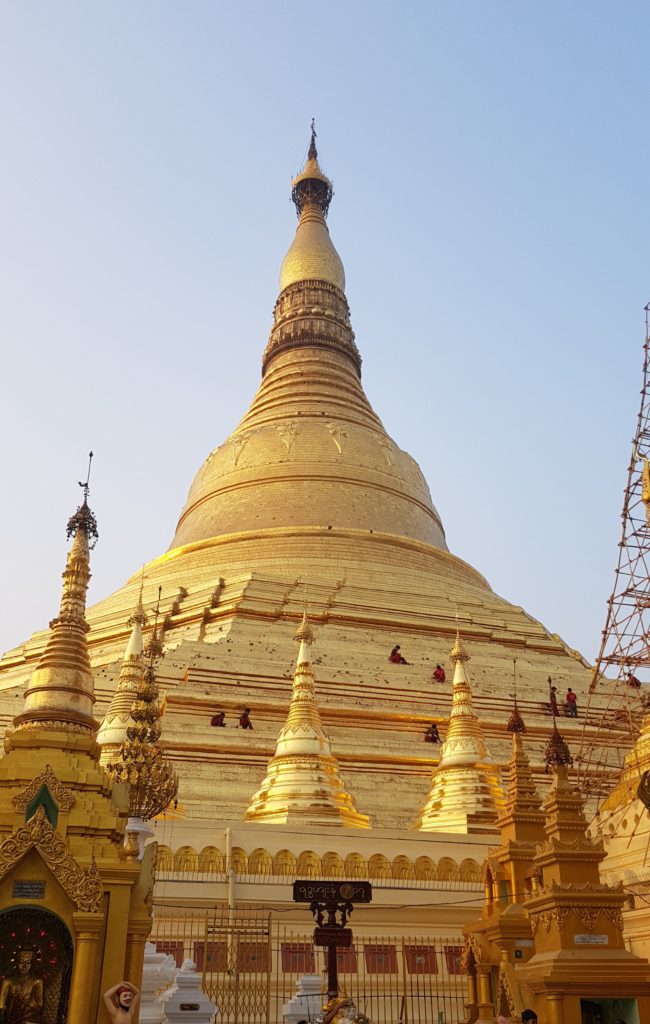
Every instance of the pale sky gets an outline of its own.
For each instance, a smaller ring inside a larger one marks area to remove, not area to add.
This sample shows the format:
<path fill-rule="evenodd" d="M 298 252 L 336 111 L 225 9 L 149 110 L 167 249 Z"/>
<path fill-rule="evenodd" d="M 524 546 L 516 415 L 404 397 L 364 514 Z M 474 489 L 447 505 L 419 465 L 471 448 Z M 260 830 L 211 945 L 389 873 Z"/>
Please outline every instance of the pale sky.
<path fill-rule="evenodd" d="M 233 430 L 257 388 L 282 257 L 296 229 L 288 183 L 306 154 L 310 118 L 316 116 L 321 165 L 335 182 L 329 227 L 343 262 L 367 394 L 392 437 L 419 461 L 444 522 L 450 548 L 483 572 L 496 590 L 594 659 L 616 562 L 621 503 L 641 384 L 643 307 L 650 298 L 647 257 L 649 156 L 647 58 L 650 9 L 646 3 L 563 2 L 335 2 L 319 7 L 280 2 L 4 2 L 0 2 L 0 102 L 3 142 L 0 182 L 0 337 L 2 341 L 2 651 L 19 643 L 56 614 L 66 552 L 65 523 L 78 504 L 89 448 L 95 451 L 91 502 L 100 524 L 89 599 L 98 600 L 168 546 L 193 475 L 209 451 Z"/>

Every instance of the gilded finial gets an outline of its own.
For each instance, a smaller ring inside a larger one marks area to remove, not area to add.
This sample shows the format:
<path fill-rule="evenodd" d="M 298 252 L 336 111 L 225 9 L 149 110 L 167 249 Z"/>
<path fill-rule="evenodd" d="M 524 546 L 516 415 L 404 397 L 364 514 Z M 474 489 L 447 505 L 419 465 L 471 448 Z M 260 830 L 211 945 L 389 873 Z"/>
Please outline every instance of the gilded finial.
<path fill-rule="evenodd" d="M 162 640 L 159 635 L 158 624 L 162 587 L 159 587 L 158 592 L 157 604 L 154 615 L 154 625 L 145 650 L 145 655 L 149 660 L 149 664 L 148 671 L 152 673 L 154 661 L 163 656 L 163 647 Z"/>
<path fill-rule="evenodd" d="M 460 662 L 466 662 L 471 659 L 463 644 L 461 637 L 457 619 L 456 639 L 450 653 L 451 660 L 455 663 Z"/>
<path fill-rule="evenodd" d="M 557 729 L 557 726 L 554 719 L 553 728 L 545 752 L 545 770 L 547 773 L 553 769 L 562 766 L 573 766 L 573 760 L 568 745 Z"/>
<path fill-rule="evenodd" d="M 66 531 L 67 540 L 81 531 L 85 533 L 90 550 L 94 547 L 98 538 L 97 520 L 88 505 L 89 480 L 93 456 L 92 450 L 89 454 L 89 461 L 86 481 L 78 482 L 84 493 L 84 500 L 75 513 L 68 521 Z"/>
<path fill-rule="evenodd" d="M 311 123 L 311 135 L 310 144 L 308 152 L 308 159 L 317 160 L 317 152 L 316 141 L 317 135 L 315 127 L 315 120 L 316 119 L 312 118 Z"/>
<path fill-rule="evenodd" d="M 518 708 L 517 699 L 517 659 L 513 657 L 513 710 L 509 718 L 506 729 L 511 733 L 526 733 L 526 727 L 522 717 Z"/>
<path fill-rule="evenodd" d="M 306 609 L 303 613 L 302 619 L 294 637 L 297 642 L 311 644 L 314 640 L 314 636 L 309 621 Z"/>
<path fill-rule="evenodd" d="M 291 197 L 296 207 L 297 214 L 300 219 L 305 206 L 320 207 L 323 217 L 327 216 L 333 193 L 332 183 L 323 172 L 319 164 L 316 143 L 317 136 L 314 119 L 312 118 L 310 142 L 306 163 L 302 171 L 293 179 Z"/>
<path fill-rule="evenodd" d="M 133 613 L 128 620 L 127 625 L 132 626 L 138 623 L 141 627 L 145 625 L 147 620 L 143 605 L 144 568 L 143 566 L 141 573 L 139 594 L 137 603 Z"/>

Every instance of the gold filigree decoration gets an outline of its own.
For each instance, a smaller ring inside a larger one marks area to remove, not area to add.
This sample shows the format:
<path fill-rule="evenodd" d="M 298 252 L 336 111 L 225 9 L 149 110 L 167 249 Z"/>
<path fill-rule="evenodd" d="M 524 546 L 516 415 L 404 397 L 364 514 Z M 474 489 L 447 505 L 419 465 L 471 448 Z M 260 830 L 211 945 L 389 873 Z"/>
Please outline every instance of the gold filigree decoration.
<path fill-rule="evenodd" d="M 469 965 L 469 959 L 471 953 L 473 955 L 475 963 L 478 964 L 482 962 L 482 953 L 480 945 L 475 936 L 470 933 L 466 933 L 465 938 L 465 944 L 462 955 L 461 964 L 462 968 L 466 971 Z"/>
<path fill-rule="evenodd" d="M 78 910 L 95 913 L 100 912 L 103 888 L 96 862 L 92 861 L 88 870 L 83 869 L 71 855 L 67 844 L 50 824 L 43 808 L 39 807 L 31 819 L 16 829 L 0 843 L 0 880 L 32 849 L 36 849 L 60 885 L 73 902 Z"/>
<path fill-rule="evenodd" d="M 47 764 L 43 769 L 29 784 L 23 791 L 13 798 L 13 804 L 18 811 L 24 811 L 43 785 L 46 785 L 52 796 L 62 811 L 69 811 L 75 801 L 74 794 L 58 780 L 51 765 Z"/>
<path fill-rule="evenodd" d="M 612 923 L 619 933 L 623 931 L 623 926 L 622 911 L 620 907 L 603 907 L 602 910 Z"/>
<path fill-rule="evenodd" d="M 574 905 L 572 909 L 576 915 L 583 924 L 588 932 L 593 932 L 601 912 L 601 908 L 582 907 Z"/>

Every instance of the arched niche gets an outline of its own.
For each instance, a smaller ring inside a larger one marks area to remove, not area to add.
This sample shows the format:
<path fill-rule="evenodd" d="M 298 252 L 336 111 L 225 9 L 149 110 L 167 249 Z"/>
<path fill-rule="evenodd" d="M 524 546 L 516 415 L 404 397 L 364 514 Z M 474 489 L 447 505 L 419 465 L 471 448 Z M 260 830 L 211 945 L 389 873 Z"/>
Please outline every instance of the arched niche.
<path fill-rule="evenodd" d="M 272 874 L 273 862 L 270 854 L 266 849 L 258 848 L 251 853 L 248 858 L 248 873 L 251 875 L 268 875 Z"/>
<path fill-rule="evenodd" d="M 198 868 L 200 873 L 215 873 L 222 872 L 224 867 L 224 861 L 222 852 L 216 846 L 207 846 L 200 851 L 198 859 Z"/>
<path fill-rule="evenodd" d="M 468 882 L 480 882 L 482 877 L 481 868 L 477 861 L 471 858 L 465 858 L 460 865 L 460 880 Z"/>
<path fill-rule="evenodd" d="M 66 1019 L 73 957 L 73 942 L 68 928 L 58 916 L 44 909 L 22 905 L 0 912 L 0 1001 L 5 1007 L 2 1020 L 14 1021 L 13 1013 L 23 1013 L 16 1020 L 37 1021 L 41 1024 L 55 1024 Z M 18 1010 L 18 985 L 23 987 L 23 995 L 28 1001 L 26 1011 Z"/>
<path fill-rule="evenodd" d="M 235 874 L 239 875 L 247 873 L 248 867 L 248 857 L 245 850 L 242 848 L 236 846 L 232 848 L 231 855 L 231 863 L 230 867 Z"/>
<path fill-rule="evenodd" d="M 296 858 L 293 853 L 286 849 L 282 849 L 275 854 L 273 858 L 273 874 L 280 876 L 285 876 L 294 879 L 297 877 L 297 863 Z"/>
<path fill-rule="evenodd" d="M 345 875 L 344 866 L 344 862 L 341 856 L 337 852 L 329 851 L 322 856 L 322 866 L 323 874 L 329 878 L 341 878 Z"/>
<path fill-rule="evenodd" d="M 437 877 L 437 868 L 432 859 L 427 856 L 421 856 L 416 859 L 414 867 L 415 873 L 415 878 L 421 880 L 435 880 Z"/>
<path fill-rule="evenodd" d="M 316 853 L 312 851 L 303 851 L 298 858 L 297 867 L 298 875 L 306 878 L 317 877 L 322 873 L 322 869 L 320 859 Z"/>
<path fill-rule="evenodd" d="M 393 859 L 391 873 L 393 879 L 413 879 L 415 875 L 413 864 L 409 858 L 403 855 L 400 855 Z"/>
<path fill-rule="evenodd" d="M 349 853 L 345 859 L 345 876 L 352 879 L 364 879 L 368 877 L 368 866 L 364 858 L 358 853 Z"/>
<path fill-rule="evenodd" d="M 174 870 L 182 872 L 187 872 L 198 871 L 198 856 L 196 850 L 189 846 L 181 846 L 174 854 Z"/>
<path fill-rule="evenodd" d="M 459 880 L 459 869 L 457 864 L 452 858 L 442 857 L 438 863 L 438 879 L 444 881 Z"/>
<path fill-rule="evenodd" d="M 171 849 L 167 845 L 158 844 L 156 854 L 156 872 L 169 871 L 173 870 L 173 858 Z"/>
<path fill-rule="evenodd" d="M 391 866 L 389 860 L 383 855 L 379 854 L 375 854 L 370 857 L 368 864 L 369 876 L 370 879 L 388 879 L 391 875 Z"/>

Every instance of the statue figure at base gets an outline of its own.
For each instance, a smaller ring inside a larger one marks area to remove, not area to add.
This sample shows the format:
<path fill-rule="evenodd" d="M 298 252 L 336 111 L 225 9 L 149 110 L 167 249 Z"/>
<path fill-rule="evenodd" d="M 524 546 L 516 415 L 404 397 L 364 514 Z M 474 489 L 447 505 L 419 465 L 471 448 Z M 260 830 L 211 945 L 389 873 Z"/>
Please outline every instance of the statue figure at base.
<path fill-rule="evenodd" d="M 0 1024 L 40 1024 L 43 1007 L 43 979 L 34 972 L 36 955 L 33 949 L 21 948 L 17 950 L 15 959 L 16 973 L 5 977 L 0 987 Z"/>
<path fill-rule="evenodd" d="M 370 1024 L 369 1019 L 357 1010 L 353 1000 L 342 991 L 338 996 L 332 998 L 324 1005 L 322 1016 L 318 1018 L 321 1024 Z"/>
<path fill-rule="evenodd" d="M 140 992 L 134 985 L 123 981 L 113 987 L 104 993 L 103 999 L 109 1015 L 113 1024 L 129 1024 L 133 1019 L 133 1013 L 140 1001 Z"/>

